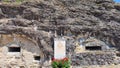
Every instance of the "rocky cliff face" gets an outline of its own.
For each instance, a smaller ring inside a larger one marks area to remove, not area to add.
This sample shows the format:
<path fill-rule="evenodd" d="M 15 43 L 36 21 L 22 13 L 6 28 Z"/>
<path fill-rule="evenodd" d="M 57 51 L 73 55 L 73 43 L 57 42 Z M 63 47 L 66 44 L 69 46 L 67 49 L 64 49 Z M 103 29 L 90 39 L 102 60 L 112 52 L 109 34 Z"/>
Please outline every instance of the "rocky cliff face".
<path fill-rule="evenodd" d="M 29 37 L 33 39 L 38 42 L 38 44 L 47 57 L 49 55 L 53 55 L 53 50 L 51 49 L 53 46 L 53 40 L 55 32 L 56 30 L 58 36 L 65 36 L 71 38 L 77 38 L 78 35 L 84 35 L 85 38 L 87 38 L 91 36 L 110 44 L 111 45 L 115 46 L 116 48 L 120 49 L 120 8 L 120 4 L 114 3 L 113 0 L 41 0 L 38 2 L 25 2 L 20 5 L 4 4 L 1 3 L 0 6 L 0 33 L 3 34 L 10 34 L 14 33 L 27 35 Z M 68 47 L 68 51 L 74 49 L 74 46 L 72 46 L 72 42 L 70 47 Z"/>

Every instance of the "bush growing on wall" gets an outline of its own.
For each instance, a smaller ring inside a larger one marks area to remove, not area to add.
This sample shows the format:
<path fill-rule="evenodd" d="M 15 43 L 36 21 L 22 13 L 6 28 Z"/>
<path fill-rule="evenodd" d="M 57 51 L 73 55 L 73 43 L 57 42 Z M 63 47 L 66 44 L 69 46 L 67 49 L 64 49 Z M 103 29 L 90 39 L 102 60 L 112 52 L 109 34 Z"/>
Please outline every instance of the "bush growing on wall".
<path fill-rule="evenodd" d="M 53 58 L 52 61 L 52 68 L 70 68 L 70 60 L 68 58 L 58 59 Z"/>

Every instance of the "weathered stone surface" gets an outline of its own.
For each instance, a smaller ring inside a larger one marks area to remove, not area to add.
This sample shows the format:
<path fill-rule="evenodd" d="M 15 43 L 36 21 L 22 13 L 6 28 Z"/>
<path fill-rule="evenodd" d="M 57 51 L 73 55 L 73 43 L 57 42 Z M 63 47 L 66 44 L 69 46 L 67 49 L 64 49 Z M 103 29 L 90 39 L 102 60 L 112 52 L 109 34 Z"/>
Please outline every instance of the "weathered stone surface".
<path fill-rule="evenodd" d="M 116 62 L 114 60 L 115 56 L 114 58 L 114 53 L 101 53 L 97 54 L 93 52 L 94 53 L 82 53 L 74 55 L 72 57 L 71 62 L 72 60 L 72 65 L 74 66 L 78 66 L 81 65 L 79 66 L 88 65 L 102 65 L 113 64 Z"/>
<path fill-rule="evenodd" d="M 39 2 L 25 2 L 19 5 L 3 4 L 1 2 L 0 7 L 0 34 L 21 34 L 25 35 L 30 38 L 37 42 L 37 45 L 39 45 L 39 47 L 44 54 L 45 55 L 43 60 L 44 62 L 44 59 L 49 59 L 49 56 L 53 57 L 53 38 L 55 38 L 55 31 L 57 32 L 57 36 L 59 36 L 61 35 L 67 39 L 67 46 L 66 44 L 67 50 L 67 55 L 74 55 L 76 46 L 75 45 L 77 41 L 78 43 L 78 38 L 84 38 L 85 40 L 89 38 L 90 37 L 94 37 L 99 40 L 107 44 L 105 45 L 110 45 L 116 47 L 116 50 L 119 50 L 120 48 L 120 8 L 119 10 L 120 4 L 113 3 L 113 0 L 39 0 Z M 76 61 L 75 64 L 78 65 L 98 65 L 111 64 L 113 59 L 111 53 L 109 57 L 104 54 L 103 55 L 103 56 L 98 54 L 97 56 L 93 54 L 80 54 L 78 57 L 79 58 L 78 60 L 75 58 L 72 59 L 72 61 Z M 81 61 L 83 63 L 79 63 L 79 60 Z M 88 57 L 84 59 L 83 59 L 83 57 Z M 95 58 L 95 59 L 93 59 L 91 58 Z M 100 58 L 98 59 L 96 59 L 96 58 Z M 81 37 L 78 36 L 80 35 Z M 82 59 L 84 60 L 80 60 L 81 59 Z"/>

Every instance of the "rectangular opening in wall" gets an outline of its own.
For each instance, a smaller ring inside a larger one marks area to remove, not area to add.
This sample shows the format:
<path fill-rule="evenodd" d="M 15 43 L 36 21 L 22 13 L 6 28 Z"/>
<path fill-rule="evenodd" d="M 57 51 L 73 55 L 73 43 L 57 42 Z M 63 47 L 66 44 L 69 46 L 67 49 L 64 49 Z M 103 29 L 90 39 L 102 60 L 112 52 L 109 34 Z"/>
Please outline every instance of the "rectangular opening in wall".
<path fill-rule="evenodd" d="M 119 57 L 120 57 L 120 53 L 116 53 L 116 56 Z"/>
<path fill-rule="evenodd" d="M 85 49 L 88 50 L 102 50 L 101 46 L 86 46 Z"/>
<path fill-rule="evenodd" d="M 20 68 L 26 68 L 24 66 L 20 66 Z"/>
<path fill-rule="evenodd" d="M 36 61 L 40 61 L 40 56 L 34 56 L 34 60 Z"/>
<path fill-rule="evenodd" d="M 19 47 L 8 47 L 8 51 L 11 52 L 20 52 L 21 48 Z"/>

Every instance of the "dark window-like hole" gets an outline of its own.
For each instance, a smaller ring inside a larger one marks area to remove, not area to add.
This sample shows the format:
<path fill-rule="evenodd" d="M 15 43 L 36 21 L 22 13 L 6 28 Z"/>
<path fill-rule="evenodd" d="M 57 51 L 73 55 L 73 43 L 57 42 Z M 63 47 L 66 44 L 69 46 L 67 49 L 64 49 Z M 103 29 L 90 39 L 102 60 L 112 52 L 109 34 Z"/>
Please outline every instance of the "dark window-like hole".
<path fill-rule="evenodd" d="M 20 68 L 26 68 L 24 66 L 20 66 Z"/>
<path fill-rule="evenodd" d="M 120 53 L 116 53 L 116 56 L 120 57 Z"/>
<path fill-rule="evenodd" d="M 34 60 L 39 61 L 40 61 L 40 56 L 34 56 Z"/>
<path fill-rule="evenodd" d="M 102 50 L 101 46 L 86 46 L 85 49 L 88 50 Z"/>
<path fill-rule="evenodd" d="M 20 50 L 20 47 L 9 47 L 8 50 L 10 52 L 20 52 L 21 48 Z"/>

